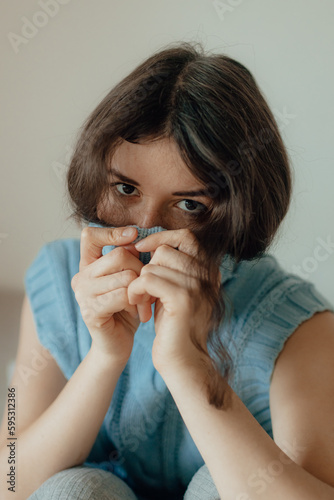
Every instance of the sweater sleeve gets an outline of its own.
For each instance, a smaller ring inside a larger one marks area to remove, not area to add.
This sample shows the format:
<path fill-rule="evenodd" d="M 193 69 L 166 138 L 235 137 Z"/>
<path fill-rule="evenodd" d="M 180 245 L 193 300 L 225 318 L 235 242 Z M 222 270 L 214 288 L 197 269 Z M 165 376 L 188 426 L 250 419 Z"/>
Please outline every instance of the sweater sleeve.
<path fill-rule="evenodd" d="M 80 363 L 80 356 L 77 335 L 77 303 L 71 285 L 71 278 L 79 271 L 80 249 L 80 241 L 73 239 L 63 239 L 54 241 L 43 245 L 35 258 L 26 271 L 24 279 L 25 290 L 31 306 L 37 333 L 40 342 L 52 355 L 66 378 L 70 378 Z"/>

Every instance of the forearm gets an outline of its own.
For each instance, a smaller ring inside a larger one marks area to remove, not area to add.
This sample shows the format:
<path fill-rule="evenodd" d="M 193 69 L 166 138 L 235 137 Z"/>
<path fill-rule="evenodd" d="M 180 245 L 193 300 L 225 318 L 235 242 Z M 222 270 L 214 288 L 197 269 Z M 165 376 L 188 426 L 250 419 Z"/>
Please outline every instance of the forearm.
<path fill-rule="evenodd" d="M 81 464 L 85 461 L 94 443 L 110 403 L 116 385 L 123 368 L 98 352 L 92 347 L 62 391 L 55 400 L 39 418 L 30 426 L 17 436 L 17 476 L 16 493 L 8 493 L 6 485 L 1 485 L 2 498 L 14 498 L 18 500 L 25 499 L 47 479 L 59 471 Z M 4 447 L 0 452 L 1 471 L 6 471 L 8 450 Z M 1 482 L 6 475 L 2 472 Z"/>
<path fill-rule="evenodd" d="M 222 500 L 280 500 L 285 497 L 294 500 L 334 500 L 334 489 L 307 472 L 280 449 L 255 419 L 231 388 L 229 390 L 232 406 L 226 410 L 219 410 L 209 405 L 204 384 L 205 373 L 197 368 L 173 371 L 162 375 L 177 405 L 187 427 L 210 472 Z M 280 473 L 265 479 L 270 473 L 272 464 L 280 464 Z M 260 481 L 259 470 L 262 476 L 262 481 Z"/>

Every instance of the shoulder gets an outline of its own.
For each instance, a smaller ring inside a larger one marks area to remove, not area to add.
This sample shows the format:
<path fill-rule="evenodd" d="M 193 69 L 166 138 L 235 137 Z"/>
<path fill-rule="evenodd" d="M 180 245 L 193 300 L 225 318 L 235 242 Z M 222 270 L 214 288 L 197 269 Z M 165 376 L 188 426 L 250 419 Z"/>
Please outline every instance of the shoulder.
<path fill-rule="evenodd" d="M 276 361 L 270 391 L 270 404 L 273 434 L 276 443 L 282 448 L 285 443 L 295 442 L 294 461 L 322 480 L 334 486 L 334 451 L 330 437 L 333 429 L 334 403 L 334 366 L 333 362 L 334 344 L 334 314 L 330 310 L 316 314 L 298 327 L 287 341 Z"/>
<path fill-rule="evenodd" d="M 255 261 L 242 261 L 235 268 L 232 276 L 226 283 L 226 292 L 232 304 L 232 327 L 223 330 L 223 343 L 230 353 L 233 363 L 233 386 L 240 397 L 266 431 L 272 436 L 272 425 L 269 404 L 269 393 L 276 361 L 287 344 L 288 339 L 304 324 L 304 330 L 311 320 L 314 326 L 309 330 L 315 333 L 314 322 L 316 317 L 320 318 L 321 314 L 316 313 L 330 314 L 334 313 L 334 306 L 327 298 L 323 296 L 314 284 L 296 275 L 285 270 L 274 256 L 267 254 Z M 297 348 L 290 359 L 297 355 Z"/>
<path fill-rule="evenodd" d="M 258 327 L 266 319 L 274 323 L 279 322 L 283 325 L 283 318 L 286 325 L 289 321 L 292 327 L 297 326 L 316 312 L 328 309 L 334 311 L 334 306 L 327 298 L 323 296 L 313 283 L 304 279 L 293 273 L 289 272 L 282 267 L 277 258 L 270 254 L 265 254 L 261 258 L 250 261 L 242 261 L 236 265 L 231 278 L 227 283 L 226 289 L 228 297 L 233 301 L 234 314 L 238 320 Z M 299 324 L 295 324 L 298 317 Z"/>
<path fill-rule="evenodd" d="M 334 366 L 333 362 L 334 344 L 334 313 L 331 311 L 324 311 L 315 314 L 309 319 L 302 323 L 293 333 L 287 341 L 276 361 L 272 382 L 272 386 L 275 390 L 289 379 L 289 390 L 293 391 L 295 387 L 304 383 L 308 375 L 312 375 L 313 381 L 316 381 L 317 376 L 324 371 L 329 370 L 332 376 L 328 379 L 322 381 L 325 386 L 332 381 L 334 387 Z"/>
<path fill-rule="evenodd" d="M 231 346 L 236 362 L 242 367 L 242 376 L 247 372 L 252 373 L 258 368 L 258 375 L 266 384 L 270 382 L 275 361 L 282 350 L 287 340 L 300 325 L 314 316 L 316 312 L 330 311 L 334 312 L 334 306 L 327 298 L 323 296 L 313 283 L 285 270 L 273 255 L 265 254 L 262 258 L 252 261 L 242 261 L 235 268 L 233 276 L 226 286 L 226 291 L 233 305 L 233 316 L 234 324 Z"/>

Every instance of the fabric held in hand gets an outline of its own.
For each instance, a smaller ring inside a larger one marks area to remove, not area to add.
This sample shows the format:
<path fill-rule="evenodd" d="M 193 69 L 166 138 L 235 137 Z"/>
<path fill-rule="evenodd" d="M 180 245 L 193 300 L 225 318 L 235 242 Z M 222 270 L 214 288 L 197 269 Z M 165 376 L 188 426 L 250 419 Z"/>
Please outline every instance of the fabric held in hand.
<path fill-rule="evenodd" d="M 138 230 L 138 234 L 137 238 L 133 241 L 128 244 L 134 244 L 140 240 L 151 234 L 158 233 L 156 232 L 166 231 L 166 229 L 160 226 L 156 226 L 151 228 L 141 228 L 136 225 L 129 225 L 128 227 L 133 227 Z M 139 255 L 139 259 L 144 265 L 148 264 L 151 258 L 150 252 L 141 252 Z M 115 245 L 108 245 L 103 247 L 102 252 L 102 256 L 108 253 L 116 247 Z M 115 228 L 115 226 L 104 226 L 91 222 L 87 225 L 90 227 L 98 227 L 102 228 L 106 227 Z"/>

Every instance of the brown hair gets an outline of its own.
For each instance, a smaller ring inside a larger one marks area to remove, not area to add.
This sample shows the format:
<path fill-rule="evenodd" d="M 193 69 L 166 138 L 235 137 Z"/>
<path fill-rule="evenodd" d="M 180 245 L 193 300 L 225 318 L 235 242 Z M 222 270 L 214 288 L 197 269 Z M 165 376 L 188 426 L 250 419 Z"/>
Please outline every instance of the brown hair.
<path fill-rule="evenodd" d="M 217 266 L 227 254 L 237 262 L 260 258 L 271 243 L 289 207 L 292 185 L 288 157 L 274 117 L 250 72 L 240 63 L 225 55 L 205 53 L 201 45 L 183 42 L 164 48 L 144 61 L 110 91 L 85 122 L 80 133 L 67 175 L 67 185 L 73 211 L 70 216 L 77 221 L 106 223 L 97 217 L 97 206 L 109 190 L 106 163 L 122 140 L 134 143 L 144 143 L 163 138 L 170 138 L 174 140 L 184 161 L 193 175 L 205 184 L 214 202 L 210 210 L 198 216 L 190 227 L 199 243 L 198 259 L 206 268 L 200 282 L 204 295 L 211 301 L 212 311 L 208 341 L 215 354 L 209 357 L 205 347 L 193 334 L 192 341 L 203 354 L 203 358 L 210 368 L 207 383 L 208 401 L 218 408 L 223 406 L 227 383 L 232 364 L 230 356 L 220 340 L 219 329 L 227 311 L 225 302 L 229 299 L 223 287 L 217 288 Z"/>

